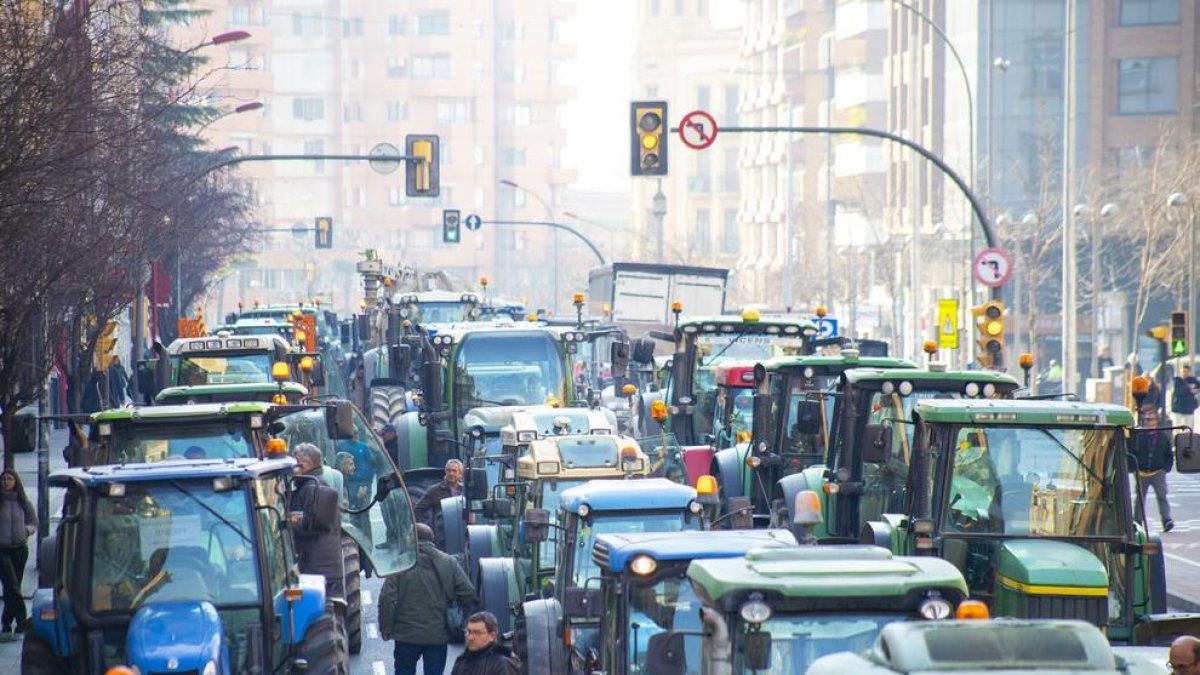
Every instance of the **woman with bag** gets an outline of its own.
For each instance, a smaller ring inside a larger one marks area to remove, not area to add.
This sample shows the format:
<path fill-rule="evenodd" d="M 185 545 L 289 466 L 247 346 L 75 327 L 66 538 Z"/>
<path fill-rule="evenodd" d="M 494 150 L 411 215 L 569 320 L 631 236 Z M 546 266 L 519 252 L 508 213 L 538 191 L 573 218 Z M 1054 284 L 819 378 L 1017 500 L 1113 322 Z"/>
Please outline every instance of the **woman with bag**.
<path fill-rule="evenodd" d="M 13 470 L 4 470 L 0 475 L 0 583 L 3 587 L 4 608 L 0 620 L 0 633 L 23 632 L 27 618 L 21 587 L 26 564 L 29 556 L 28 539 L 36 532 L 38 523 L 35 508 L 28 498 L 18 475 Z"/>
<path fill-rule="evenodd" d="M 463 569 L 453 557 L 437 549 L 433 540 L 433 530 L 427 525 L 419 522 L 416 526 L 418 549 L 416 564 L 410 569 L 386 578 L 379 599 L 378 612 L 380 635 L 385 640 L 395 640 L 394 657 L 396 675 L 415 675 L 417 662 L 421 660 L 424 673 L 444 673 L 451 630 L 462 631 L 461 624 L 453 628 L 448 626 L 451 607 L 457 604 L 460 608 L 475 603 L 475 590 Z"/>

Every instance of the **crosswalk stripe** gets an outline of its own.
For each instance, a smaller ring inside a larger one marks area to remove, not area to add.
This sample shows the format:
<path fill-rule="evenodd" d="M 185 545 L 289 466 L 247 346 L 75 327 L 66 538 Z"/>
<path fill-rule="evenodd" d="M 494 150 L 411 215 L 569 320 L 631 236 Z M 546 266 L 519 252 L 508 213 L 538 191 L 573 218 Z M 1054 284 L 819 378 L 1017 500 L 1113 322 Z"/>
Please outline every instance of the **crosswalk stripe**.
<path fill-rule="evenodd" d="M 361 592 L 361 604 L 364 606 L 372 604 L 372 595 L 370 590 L 364 589 Z"/>
<path fill-rule="evenodd" d="M 377 639 L 378 635 L 377 624 L 373 622 L 367 623 L 366 629 L 367 637 L 370 639 Z"/>
<path fill-rule="evenodd" d="M 383 662 L 379 661 L 372 662 L 372 667 L 373 675 L 387 675 L 386 667 Z"/>

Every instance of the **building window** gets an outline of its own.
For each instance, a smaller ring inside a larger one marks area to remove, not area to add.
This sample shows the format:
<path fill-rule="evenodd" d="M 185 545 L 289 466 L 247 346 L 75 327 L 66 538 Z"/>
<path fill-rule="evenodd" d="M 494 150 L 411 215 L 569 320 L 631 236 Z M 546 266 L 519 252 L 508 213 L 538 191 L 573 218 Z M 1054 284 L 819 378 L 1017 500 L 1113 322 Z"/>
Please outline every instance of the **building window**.
<path fill-rule="evenodd" d="M 526 160 L 526 153 L 524 148 L 505 148 L 502 152 L 502 158 L 503 166 L 508 167 L 520 167 L 525 166 Z"/>
<path fill-rule="evenodd" d="M 445 123 L 464 123 L 472 121 L 471 105 L 469 99 L 438 99 L 436 104 L 437 116 L 437 121 Z"/>
<path fill-rule="evenodd" d="M 305 141 L 303 145 L 303 154 L 308 155 L 319 155 L 324 154 L 324 141 L 319 139 L 315 140 Z M 325 160 L 314 160 L 314 170 L 318 173 L 324 173 L 325 164 Z"/>
<path fill-rule="evenodd" d="M 658 95 L 658 89 L 657 85 L 646 85 L 646 98 L 652 100 L 657 99 Z"/>
<path fill-rule="evenodd" d="M 524 22 L 517 20 L 502 21 L 498 29 L 498 36 L 503 41 L 509 42 L 523 40 L 525 33 Z"/>
<path fill-rule="evenodd" d="M 483 165 L 485 161 L 485 148 L 477 144 L 474 149 L 474 161 L 475 165 Z"/>
<path fill-rule="evenodd" d="M 364 19 L 361 17 L 353 17 L 343 20 L 342 32 L 343 37 L 362 37 L 364 29 Z"/>
<path fill-rule="evenodd" d="M 390 57 L 387 62 L 387 77 L 390 79 L 397 79 L 405 77 L 407 70 L 406 60 L 401 57 Z"/>
<path fill-rule="evenodd" d="M 1124 26 L 1162 24 L 1177 24 L 1179 20 L 1178 0 L 1121 0 L 1120 8 L 1119 23 Z"/>
<path fill-rule="evenodd" d="M 1035 96 L 1060 95 L 1062 91 L 1062 70 L 1063 56 L 1062 45 L 1060 41 L 1039 41 L 1031 44 L 1031 65 L 1029 87 L 1029 94 Z"/>
<path fill-rule="evenodd" d="M 324 35 L 325 23 L 324 13 L 321 11 L 316 11 L 312 13 L 298 12 L 292 15 L 292 33 L 296 36 L 305 36 L 320 37 Z"/>
<path fill-rule="evenodd" d="M 502 82 L 513 84 L 519 84 L 524 82 L 524 68 L 523 64 L 506 64 L 500 66 L 500 78 Z"/>
<path fill-rule="evenodd" d="M 1176 113 L 1178 106 L 1178 59 L 1174 57 L 1139 59 L 1123 59 L 1118 62 L 1118 113 L 1135 115 L 1142 114 L 1165 114 Z"/>
<path fill-rule="evenodd" d="M 735 208 L 726 208 L 724 214 L 724 220 L 722 234 L 722 252 L 728 254 L 737 253 L 739 249 L 739 243 L 737 217 L 738 210 Z"/>
<path fill-rule="evenodd" d="M 711 87 L 707 85 L 701 85 L 697 87 L 696 101 L 698 109 L 706 111 L 710 109 L 711 101 Z"/>
<path fill-rule="evenodd" d="M 231 5 L 229 9 L 230 15 L 229 26 L 239 26 L 250 25 L 250 7 L 245 5 Z"/>
<path fill-rule="evenodd" d="M 399 121 L 403 121 L 407 119 L 407 102 L 403 101 L 387 101 L 387 120 L 392 122 Z"/>
<path fill-rule="evenodd" d="M 655 17 L 659 16 L 661 11 L 661 4 L 660 0 L 651 0 L 650 5 L 650 14 Z"/>
<path fill-rule="evenodd" d="M 447 11 L 431 12 L 420 14 L 417 18 L 416 33 L 423 36 L 436 35 L 448 35 L 450 31 L 448 10 Z"/>
<path fill-rule="evenodd" d="M 362 106 L 360 102 L 347 102 L 343 104 L 343 119 L 345 123 L 363 122 Z"/>
<path fill-rule="evenodd" d="M 502 109 L 501 122 L 517 126 L 529 126 L 532 122 L 533 115 L 532 106 L 527 103 L 508 103 Z"/>
<path fill-rule="evenodd" d="M 323 99 L 316 97 L 298 97 L 293 100 L 293 115 L 294 119 L 309 121 L 320 120 L 324 119 L 324 110 Z"/>
<path fill-rule="evenodd" d="M 452 150 L 452 144 L 451 139 L 447 136 L 444 135 L 439 138 L 438 151 L 439 149 L 439 163 L 444 166 L 452 164 L 453 155 Z"/>
<path fill-rule="evenodd" d="M 446 54 L 437 54 L 439 55 L 417 56 L 413 58 L 412 77 L 420 79 L 445 79 L 450 77 L 451 73 L 450 55 Z"/>
<path fill-rule="evenodd" d="M 392 207 L 396 207 L 404 205 L 405 201 L 405 192 L 402 186 L 391 185 L 388 189 L 388 205 Z"/>
<path fill-rule="evenodd" d="M 738 113 L 739 89 L 737 84 L 730 84 L 725 86 L 724 113 L 722 118 L 719 123 L 721 126 L 736 126 L 738 123 Z"/>
<path fill-rule="evenodd" d="M 696 210 L 696 223 L 695 234 L 697 251 L 704 253 L 708 253 L 711 249 L 711 225 L 710 210 L 706 208 Z"/>
<path fill-rule="evenodd" d="M 405 34 L 405 16 L 393 14 L 387 16 L 387 23 L 388 27 L 387 31 L 389 36 L 399 36 Z"/>

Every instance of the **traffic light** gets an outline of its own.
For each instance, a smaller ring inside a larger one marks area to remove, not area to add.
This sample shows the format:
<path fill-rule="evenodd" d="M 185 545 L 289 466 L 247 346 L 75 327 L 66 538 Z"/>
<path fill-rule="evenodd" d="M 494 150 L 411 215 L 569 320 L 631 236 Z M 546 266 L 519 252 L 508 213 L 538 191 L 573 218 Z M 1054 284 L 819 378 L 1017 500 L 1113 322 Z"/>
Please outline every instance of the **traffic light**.
<path fill-rule="evenodd" d="M 410 159 L 405 161 L 406 175 L 406 196 L 411 197 L 439 197 L 440 173 L 439 169 L 440 159 L 439 137 L 435 135 L 406 135 L 406 154 Z"/>
<path fill-rule="evenodd" d="M 332 249 L 333 221 L 331 217 L 316 217 L 314 224 L 315 248 L 320 249 Z"/>
<path fill-rule="evenodd" d="M 668 174 L 667 113 L 667 103 L 663 101 L 634 101 L 631 105 L 631 172 L 633 176 L 664 176 Z"/>
<path fill-rule="evenodd" d="M 1185 355 L 1189 352 L 1188 340 L 1187 313 L 1183 311 L 1176 311 L 1171 313 L 1170 346 L 1170 355 L 1175 356 Z"/>
<path fill-rule="evenodd" d="M 117 334 L 118 324 L 114 321 L 108 321 L 105 324 L 97 340 L 95 350 L 95 365 L 100 370 L 108 370 L 112 365 L 117 355 Z"/>
<path fill-rule="evenodd" d="M 977 359 L 984 368 L 1002 370 L 1004 366 L 1004 344 L 1005 336 L 1004 313 L 1004 306 L 1002 302 L 993 300 L 972 308 L 977 335 L 977 344 L 979 348 Z"/>
<path fill-rule="evenodd" d="M 443 210 L 442 235 L 442 242 L 449 244 L 458 244 L 461 240 L 461 212 L 457 209 L 449 209 Z"/>

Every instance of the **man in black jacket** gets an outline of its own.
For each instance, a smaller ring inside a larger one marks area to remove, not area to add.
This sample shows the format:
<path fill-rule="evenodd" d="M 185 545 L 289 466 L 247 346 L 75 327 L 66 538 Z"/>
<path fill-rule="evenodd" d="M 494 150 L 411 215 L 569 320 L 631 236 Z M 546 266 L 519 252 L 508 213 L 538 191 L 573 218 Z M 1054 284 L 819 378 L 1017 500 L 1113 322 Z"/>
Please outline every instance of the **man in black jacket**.
<path fill-rule="evenodd" d="M 496 616 L 486 610 L 472 614 L 467 621 L 465 644 L 466 650 L 457 659 L 450 675 L 518 675 L 520 671 L 520 662 L 509 649 L 499 643 L 498 624 Z"/>
<path fill-rule="evenodd" d="M 1149 488 L 1153 486 L 1162 522 L 1163 532 L 1169 532 L 1175 527 L 1171 517 L 1167 491 L 1167 475 L 1173 467 L 1173 454 L 1169 429 L 1157 429 L 1159 422 L 1159 416 L 1156 408 L 1143 408 L 1142 419 L 1142 428 L 1135 436 L 1130 468 L 1136 471 L 1139 497 L 1136 508 L 1136 518 L 1139 522 L 1143 520 L 1143 509 Z"/>
<path fill-rule="evenodd" d="M 425 522 L 436 530 L 436 517 L 441 511 L 441 500 L 450 497 L 462 495 L 463 463 L 456 459 L 450 459 L 445 466 L 443 481 L 431 486 L 414 507 L 414 516 L 418 522 Z"/>

